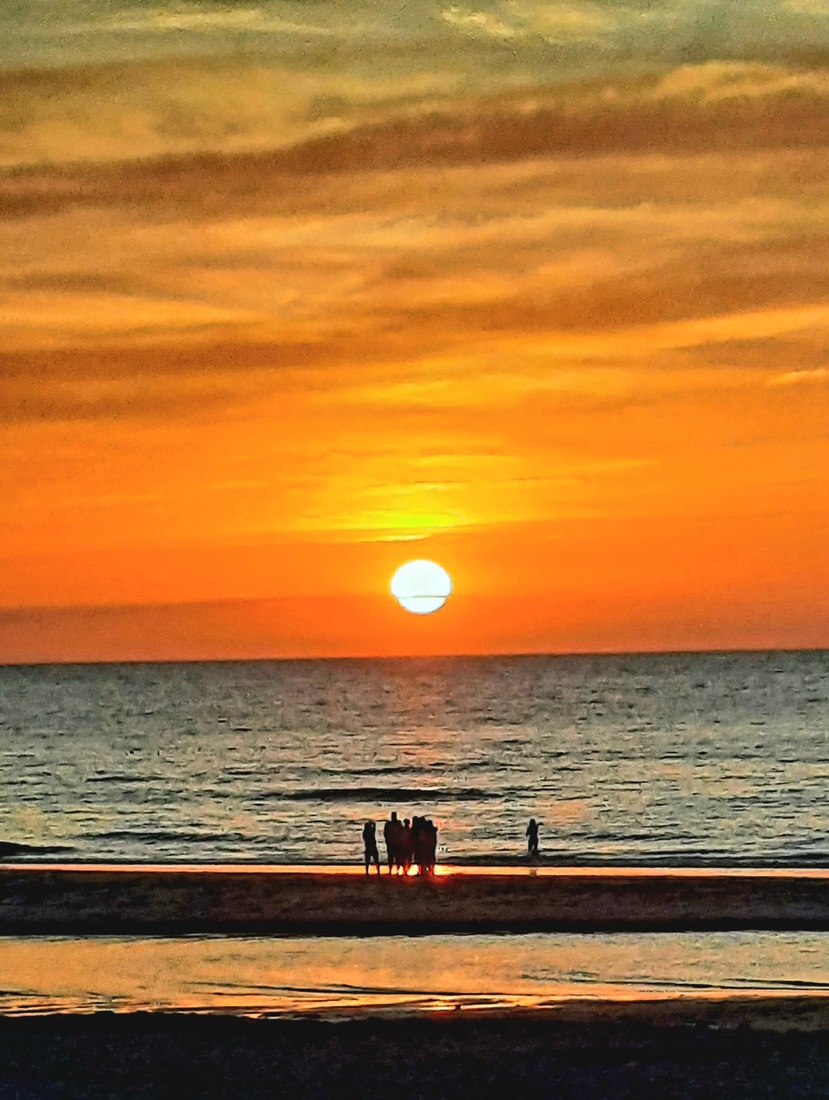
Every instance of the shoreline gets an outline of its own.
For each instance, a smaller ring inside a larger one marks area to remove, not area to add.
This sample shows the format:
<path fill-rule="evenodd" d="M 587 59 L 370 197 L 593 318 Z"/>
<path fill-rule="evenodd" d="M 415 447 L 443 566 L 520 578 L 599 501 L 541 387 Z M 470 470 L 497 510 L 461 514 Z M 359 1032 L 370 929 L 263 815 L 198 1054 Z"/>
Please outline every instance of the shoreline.
<path fill-rule="evenodd" d="M 773 866 L 753 865 L 727 866 L 603 864 L 519 864 L 506 862 L 500 863 L 436 863 L 435 877 L 553 877 L 611 878 L 625 876 L 633 878 L 699 878 L 815 880 L 829 880 L 829 866 Z M 231 862 L 102 860 L 42 861 L 0 861 L 0 873 L 50 873 L 54 872 L 126 874 L 137 873 L 150 875 L 171 872 L 186 874 L 258 874 L 276 876 L 292 875 L 366 877 L 363 865 L 354 863 L 305 863 Z M 387 864 L 381 864 L 381 877 L 403 877 L 399 875 L 389 876 Z M 372 865 L 371 876 L 378 877 Z"/>
<path fill-rule="evenodd" d="M 649 873 L 733 873 L 829 874 L 829 851 L 823 852 L 769 855 L 755 853 L 742 856 L 676 851 L 662 854 L 610 855 L 606 853 L 585 851 L 544 852 L 532 862 L 523 852 L 453 854 L 450 861 L 446 852 L 438 865 L 457 873 L 498 873 L 505 870 L 511 873 L 610 872 Z M 241 870 L 249 868 L 280 872 L 314 870 L 336 873 L 352 872 L 362 869 L 361 853 L 356 852 L 352 858 L 333 860 L 304 859 L 281 862 L 272 857 L 231 854 L 223 857 L 175 856 L 160 860 L 149 856 L 93 855 L 79 854 L 78 848 L 67 845 L 34 845 L 20 842 L 0 841 L 0 870 L 13 868 L 128 867 L 140 868 L 171 867 L 205 869 L 229 867 Z"/>
<path fill-rule="evenodd" d="M 754 864 L 728 865 L 596 863 L 592 864 L 555 863 L 475 862 L 436 863 L 436 877 L 468 876 L 475 877 L 501 876 L 528 877 L 567 877 L 574 876 L 611 878 L 621 876 L 648 878 L 768 878 L 829 880 L 829 866 L 771 865 Z M 365 877 L 364 865 L 356 863 L 275 863 L 260 861 L 174 861 L 90 860 L 49 860 L 0 861 L 0 873 L 57 872 L 94 872 L 162 874 L 168 872 L 199 874 L 319 875 Z M 380 877 L 389 877 L 387 865 L 382 863 Z M 373 865 L 370 876 L 377 877 Z"/>
<path fill-rule="evenodd" d="M 829 870 L 653 868 L 440 867 L 435 877 L 366 875 L 361 868 L 268 865 L 0 864 L 0 935 L 71 935 L 229 933 L 360 935 L 544 931 L 636 931 L 829 930 Z"/>
<path fill-rule="evenodd" d="M 405 1028 L 410 1025 L 444 1027 L 494 1026 L 502 1023 L 554 1029 L 601 1025 L 616 1027 L 636 1026 L 661 1031 L 675 1029 L 712 1029 L 731 1032 L 743 1029 L 761 1032 L 817 1032 L 829 1035 L 829 993 L 789 991 L 775 993 L 765 989 L 754 992 L 734 991 L 663 993 L 610 996 L 602 994 L 554 998 L 539 1004 L 479 1005 L 471 1003 L 448 1007 L 412 1007 L 408 1005 L 371 1005 L 315 1010 L 226 1010 L 165 1006 L 157 1008 L 76 1010 L 50 1009 L 0 1012 L 0 1030 L 10 1022 L 29 1020 L 57 1023 L 64 1021 L 89 1021 L 91 1026 L 117 1020 L 186 1026 L 187 1021 L 208 1020 L 219 1029 L 224 1021 L 233 1027 L 239 1024 L 339 1026 L 346 1024 L 365 1027 Z"/>

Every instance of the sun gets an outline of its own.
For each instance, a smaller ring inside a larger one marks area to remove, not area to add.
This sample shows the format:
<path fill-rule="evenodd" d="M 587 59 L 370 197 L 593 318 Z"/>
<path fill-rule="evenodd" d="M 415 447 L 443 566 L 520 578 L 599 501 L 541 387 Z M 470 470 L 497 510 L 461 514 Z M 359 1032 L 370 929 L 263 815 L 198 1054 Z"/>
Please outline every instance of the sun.
<path fill-rule="evenodd" d="M 419 559 L 407 562 L 396 571 L 391 582 L 391 593 L 405 610 L 420 615 L 430 614 L 442 608 L 452 591 L 452 581 L 450 575 L 441 565 L 429 560 Z"/>

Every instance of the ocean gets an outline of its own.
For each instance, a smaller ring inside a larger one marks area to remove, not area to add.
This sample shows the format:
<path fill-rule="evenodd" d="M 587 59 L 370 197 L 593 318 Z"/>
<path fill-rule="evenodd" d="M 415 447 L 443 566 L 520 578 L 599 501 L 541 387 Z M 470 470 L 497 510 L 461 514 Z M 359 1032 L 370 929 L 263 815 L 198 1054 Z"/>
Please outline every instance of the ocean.
<path fill-rule="evenodd" d="M 826 933 L 792 932 L 709 933 L 473 935 L 381 938 L 248 936 L 242 937 L 0 937 L 0 1016 L 19 1014 L 166 1011 L 274 1017 L 308 1014 L 340 1019 L 363 1014 L 412 1015 L 462 1009 L 545 1009 L 573 1000 L 705 1000 L 828 996 L 829 964 Z"/>
<path fill-rule="evenodd" d="M 526 855 L 525 829 L 530 816 L 540 821 L 542 859 L 560 865 L 821 865 L 829 862 L 829 652 L 776 652 L 614 656 L 516 657 L 33 666 L 0 666 L 0 841 L 6 858 L 78 860 L 360 864 L 362 822 L 422 813 L 439 826 L 439 861 L 478 864 L 521 861 Z"/>

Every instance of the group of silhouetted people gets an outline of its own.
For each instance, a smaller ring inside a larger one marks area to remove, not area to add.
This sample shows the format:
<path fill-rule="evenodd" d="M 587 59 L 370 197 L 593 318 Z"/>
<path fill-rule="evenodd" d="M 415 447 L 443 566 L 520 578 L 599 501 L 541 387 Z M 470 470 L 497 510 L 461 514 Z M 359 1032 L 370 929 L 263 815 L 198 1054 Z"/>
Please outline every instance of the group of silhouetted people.
<path fill-rule="evenodd" d="M 383 832 L 386 848 L 389 873 L 408 874 L 411 867 L 416 867 L 419 873 L 428 875 L 433 873 L 436 861 L 438 829 L 430 819 L 422 816 L 415 816 L 411 819 L 400 820 L 396 811 L 392 811 L 389 819 L 384 823 Z M 376 833 L 376 824 L 372 821 L 366 821 L 363 828 L 365 870 L 368 875 L 372 862 L 380 874 L 380 861 Z"/>
<path fill-rule="evenodd" d="M 396 873 L 407 875 L 412 867 L 416 867 L 420 874 L 432 874 L 435 868 L 437 845 L 437 828 L 431 820 L 425 817 L 414 816 L 411 821 L 407 818 L 401 821 L 393 810 L 389 819 L 383 825 L 383 835 L 386 845 L 389 874 Z M 370 867 L 373 863 L 380 875 L 380 857 L 378 847 L 375 821 L 367 820 L 363 827 L 365 873 L 369 875 Z M 539 823 L 531 817 L 526 832 L 529 860 L 536 860 L 539 856 Z"/>

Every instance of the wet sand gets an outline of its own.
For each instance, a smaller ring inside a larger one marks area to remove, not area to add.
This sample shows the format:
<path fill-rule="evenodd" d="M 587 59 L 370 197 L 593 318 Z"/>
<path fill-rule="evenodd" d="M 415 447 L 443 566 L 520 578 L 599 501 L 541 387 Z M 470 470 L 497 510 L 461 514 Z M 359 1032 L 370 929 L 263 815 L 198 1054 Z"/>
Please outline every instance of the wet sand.
<path fill-rule="evenodd" d="M 401 1011 L 393 1006 L 264 1019 L 197 1010 L 0 1016 L 0 1096 L 19 1098 L 151 1098 L 380 1097 L 396 1100 L 510 1096 L 584 1100 L 647 1096 L 742 1098 L 829 1095 L 829 995 L 773 994 L 759 990 L 745 994 L 699 995 L 565 999 L 531 1007 L 454 1006 L 444 1011 Z M 72 934 L 235 932 L 361 934 L 454 931 L 604 930 L 829 929 L 829 872 L 583 870 L 471 869 L 426 880 L 377 877 L 341 868 L 10 866 L 0 867 L 0 932 Z"/>
<path fill-rule="evenodd" d="M 780 1007 L 774 999 L 749 1005 L 675 1003 L 569 1005 L 554 1016 L 491 1015 L 457 1012 L 412 1020 L 353 1019 L 340 1023 L 145 1014 L 0 1019 L 0 1095 L 18 1098 L 102 1098 L 259 1097 L 430 1098 L 554 1097 L 558 1100 L 652 1096 L 693 1097 L 825 1097 L 829 1091 L 829 1021 L 825 1008 L 806 999 Z"/>
<path fill-rule="evenodd" d="M 667 931 L 754 929 L 829 930 L 829 871 L 749 871 L 544 868 L 535 873 L 525 868 L 442 869 L 434 878 L 364 875 L 362 871 L 340 868 L 46 865 L 0 865 L 0 934 L 163 934 L 265 932 L 288 934 L 358 934 L 511 931 Z"/>

